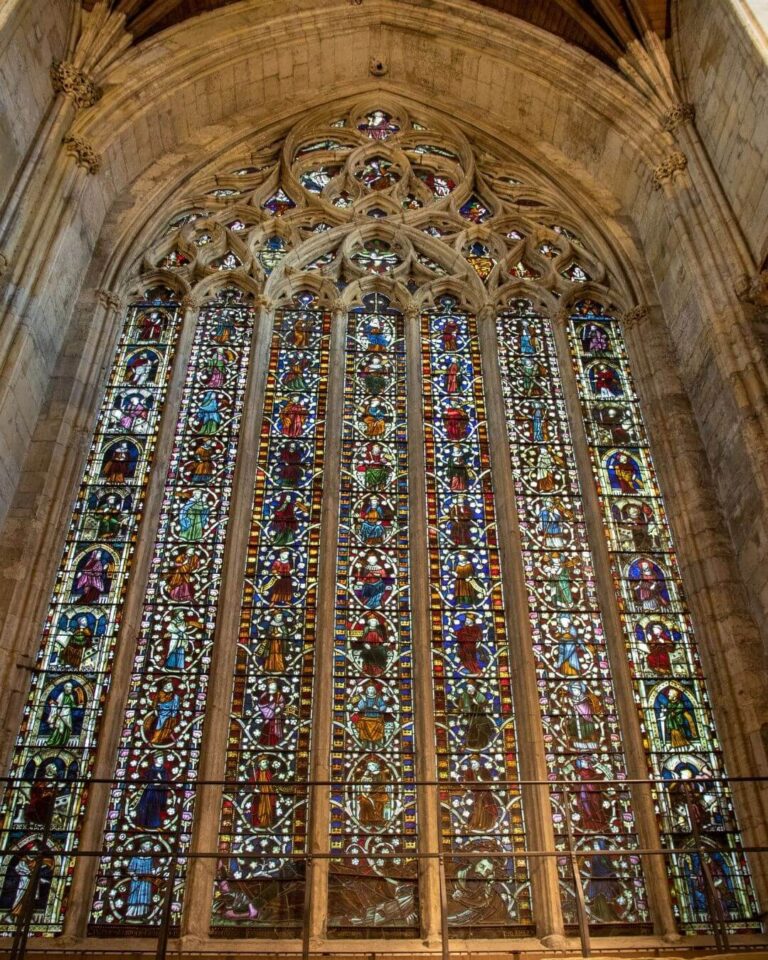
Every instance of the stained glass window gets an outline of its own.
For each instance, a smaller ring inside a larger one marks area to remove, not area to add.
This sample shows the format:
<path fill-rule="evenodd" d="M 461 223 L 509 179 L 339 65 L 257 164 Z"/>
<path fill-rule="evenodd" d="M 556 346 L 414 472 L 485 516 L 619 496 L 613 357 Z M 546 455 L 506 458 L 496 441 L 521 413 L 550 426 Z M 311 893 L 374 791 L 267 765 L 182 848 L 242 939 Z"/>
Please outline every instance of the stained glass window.
<path fill-rule="evenodd" d="M 243 928 L 289 935 L 301 927 L 304 904 L 304 861 L 291 858 L 306 851 L 307 790 L 316 617 L 319 536 L 327 390 L 330 319 L 310 294 L 303 294 L 276 314 L 270 353 L 234 683 L 227 760 L 220 838 L 221 859 L 215 888 L 212 925 L 214 934 L 243 936 Z"/>
<path fill-rule="evenodd" d="M 672 537 L 630 371 L 620 324 L 601 304 L 584 299 L 571 311 L 569 334 L 595 480 L 598 489 L 616 593 L 622 614 L 625 643 L 633 674 L 633 690 L 643 730 L 650 774 L 660 781 L 655 797 L 664 843 L 678 850 L 704 846 L 719 906 L 733 929 L 757 928 L 757 911 L 729 792 L 722 782 L 725 769 Z M 675 888 L 675 910 L 684 927 L 692 930 L 711 927 L 703 863 L 698 851 L 669 854 L 669 872 Z"/>
<path fill-rule="evenodd" d="M 441 783 L 442 846 L 451 856 L 446 860 L 448 925 L 485 936 L 527 928 L 532 922 L 531 894 L 525 857 L 515 857 L 526 848 L 520 788 L 511 782 L 518 778 L 517 751 L 504 597 L 501 578 L 482 375 L 476 321 L 447 296 L 436 309 L 424 313 L 421 320 L 427 503 L 429 537 L 432 650 L 438 777 Z"/>
<path fill-rule="evenodd" d="M 255 312 L 240 289 L 229 287 L 200 309 L 192 345 L 143 606 L 115 778 L 120 781 L 111 791 L 103 849 L 91 918 L 94 930 L 109 932 L 112 927 L 151 927 L 158 926 L 171 847 L 184 853 L 190 842 L 208 682 L 215 632 L 225 540 Z M 178 864 L 171 914 L 172 926 L 179 922 L 186 864 L 183 858 Z"/>
<path fill-rule="evenodd" d="M 586 904 L 591 923 L 621 925 L 648 922 L 649 916 L 639 855 L 611 856 L 609 851 L 638 848 L 629 789 L 601 786 L 601 781 L 627 778 L 611 668 L 597 595 L 593 562 L 585 524 L 576 465 L 550 323 L 526 300 L 515 300 L 497 317 L 497 340 L 519 522 L 548 775 L 551 779 L 576 782 L 571 792 L 552 791 L 552 819 L 559 847 L 568 848 L 568 819 L 576 847 L 599 851 L 580 862 Z M 574 925 L 577 919 L 570 865 L 565 859 L 558 861 L 565 921 Z"/>
<path fill-rule="evenodd" d="M 336 629 L 333 670 L 334 698 L 331 763 L 331 851 L 339 854 L 330 867 L 328 913 L 331 930 L 392 928 L 418 930 L 419 922 L 415 853 L 417 842 L 415 780 L 408 510 L 408 468 L 404 318 L 382 295 L 374 294 L 349 313 L 345 365 L 341 479 L 336 588 Z"/>
<path fill-rule="evenodd" d="M 98 418 L 57 577 L 10 775 L 19 781 L 5 791 L 2 810 L 2 846 L 10 851 L 3 857 L 0 902 L 3 924 L 15 924 L 29 880 L 35 853 L 49 848 L 36 898 L 32 929 L 46 934 L 60 930 L 73 861 L 66 854 L 76 849 L 85 796 L 85 780 L 89 776 L 97 743 L 103 703 L 110 685 L 110 672 L 145 494 L 182 316 L 175 294 L 159 287 L 129 306 Z M 49 824 L 49 838 L 43 846 L 43 833 Z"/>

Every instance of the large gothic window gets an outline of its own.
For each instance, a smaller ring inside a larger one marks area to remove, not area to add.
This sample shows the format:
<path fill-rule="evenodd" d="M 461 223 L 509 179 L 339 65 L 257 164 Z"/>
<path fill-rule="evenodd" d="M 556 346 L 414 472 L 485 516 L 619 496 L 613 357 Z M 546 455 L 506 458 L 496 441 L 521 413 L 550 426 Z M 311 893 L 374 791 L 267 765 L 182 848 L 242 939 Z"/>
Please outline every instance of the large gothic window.
<path fill-rule="evenodd" d="M 0 919 L 8 933 L 25 917 L 35 932 L 125 936 L 203 928 L 209 937 L 419 938 L 441 928 L 464 938 L 531 936 L 574 930 L 581 921 L 604 934 L 662 931 L 669 915 L 682 933 L 708 929 L 714 912 L 735 933 L 760 927 L 681 572 L 632 374 L 621 315 L 632 305 L 601 235 L 541 174 L 470 140 L 442 121 L 392 102 L 315 115 L 292 129 L 278 146 L 235 151 L 189 181 L 125 289 L 127 304 L 52 594 L 4 800 Z M 74 890 L 91 905 L 72 930 L 67 912 Z M 77 856 L 85 822 L 101 855 Z"/>

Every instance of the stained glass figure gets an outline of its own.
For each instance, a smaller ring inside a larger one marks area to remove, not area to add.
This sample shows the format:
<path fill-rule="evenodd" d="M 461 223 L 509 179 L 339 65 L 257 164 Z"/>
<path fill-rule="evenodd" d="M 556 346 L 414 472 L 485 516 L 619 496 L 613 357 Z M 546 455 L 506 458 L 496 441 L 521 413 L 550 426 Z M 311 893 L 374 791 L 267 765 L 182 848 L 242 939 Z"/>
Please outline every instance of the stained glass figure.
<path fill-rule="evenodd" d="M 419 924 L 416 862 L 412 857 L 417 845 L 412 674 L 411 614 L 409 579 L 408 476 L 404 318 L 382 295 L 373 294 L 348 316 L 343 427 L 334 660 L 334 701 L 331 765 L 331 852 L 339 855 L 330 864 L 328 912 L 331 930 L 367 927 L 407 929 L 413 935 Z"/>
<path fill-rule="evenodd" d="M 262 208 L 268 211 L 274 216 L 281 216 L 290 210 L 296 208 L 296 204 L 280 187 L 262 204 Z"/>
<path fill-rule="evenodd" d="M 455 181 L 448 177 L 423 168 L 416 170 L 416 174 L 425 184 L 435 197 L 440 198 L 448 196 L 456 187 Z"/>
<path fill-rule="evenodd" d="M 537 249 L 540 255 L 547 259 L 554 259 L 562 253 L 557 247 L 549 243 L 541 243 Z"/>
<path fill-rule="evenodd" d="M 351 207 L 353 203 L 353 197 L 345 190 L 340 192 L 338 196 L 335 197 L 332 202 L 334 206 L 344 209 Z"/>
<path fill-rule="evenodd" d="M 569 229 L 559 224 L 550 224 L 549 228 L 572 243 L 582 247 L 584 246 L 583 242 L 579 235 L 578 235 Z"/>
<path fill-rule="evenodd" d="M 202 308 L 196 325 L 146 589 L 115 777 L 121 783 L 112 788 L 91 918 L 91 930 L 107 932 L 133 927 L 152 931 L 161 921 L 161 905 L 171 848 L 180 851 L 171 909 L 171 925 L 179 924 L 187 861 L 182 857 L 190 844 L 201 740 L 221 578 L 221 571 L 255 312 L 240 289 L 227 288 Z"/>
<path fill-rule="evenodd" d="M 211 243 L 213 238 L 210 233 L 205 232 L 195 237 L 195 242 L 196 246 L 200 247 L 205 246 Z"/>
<path fill-rule="evenodd" d="M 536 279 L 541 276 L 540 272 L 530 265 L 524 259 L 510 266 L 508 272 L 510 277 L 514 279 Z"/>
<path fill-rule="evenodd" d="M 281 263 L 288 251 L 288 246 L 285 240 L 281 237 L 274 235 L 265 238 L 259 245 L 256 251 L 256 255 L 259 263 L 262 267 L 267 275 L 271 274 L 274 269 Z"/>
<path fill-rule="evenodd" d="M 248 229 L 250 225 L 239 219 L 235 219 L 227 224 L 229 229 L 235 232 L 240 232 L 244 231 Z"/>
<path fill-rule="evenodd" d="M 358 125 L 358 129 L 371 139 L 380 140 L 385 140 L 399 131 L 400 127 L 394 122 L 389 114 L 382 110 L 376 109 L 366 116 L 364 122 Z"/>
<path fill-rule="evenodd" d="M 571 310 L 569 336 L 593 468 L 633 679 L 633 691 L 645 738 L 649 773 L 663 781 L 655 796 L 664 844 L 681 852 L 696 846 L 695 833 L 699 832 L 721 911 L 733 931 L 758 928 L 756 903 L 728 788 L 722 782 L 725 768 L 670 529 L 633 383 L 620 323 L 600 304 L 584 299 Z M 669 873 L 674 883 L 676 913 L 684 930 L 707 930 L 710 922 L 701 852 L 669 854 Z"/>
<path fill-rule="evenodd" d="M 558 847 L 567 849 L 568 817 L 576 846 L 601 849 L 598 855 L 581 861 L 584 895 L 591 924 L 627 927 L 650 921 L 640 859 L 637 854 L 612 855 L 612 849 L 630 851 L 638 845 L 629 790 L 603 786 L 601 781 L 626 779 L 626 766 L 616 708 L 616 696 L 595 584 L 595 572 L 583 511 L 579 480 L 550 323 L 526 300 L 514 300 L 497 318 L 497 342 L 520 529 L 548 776 L 553 780 L 574 780 L 572 790 L 552 792 L 552 817 Z M 559 862 L 565 922 L 575 925 L 577 918 L 570 869 L 566 860 Z"/>
<path fill-rule="evenodd" d="M 404 209 L 421 209 L 424 205 L 420 199 L 411 192 L 410 192 L 403 198 L 402 205 Z"/>
<path fill-rule="evenodd" d="M 481 223 L 487 221 L 492 216 L 491 212 L 481 201 L 476 195 L 472 195 L 461 207 L 459 211 L 460 216 L 473 223 Z"/>
<path fill-rule="evenodd" d="M 560 273 L 564 278 L 575 283 L 583 283 L 592 280 L 592 277 L 578 263 L 573 262 L 564 270 Z"/>
<path fill-rule="evenodd" d="M 390 272 L 402 263 L 402 259 L 389 245 L 385 240 L 375 238 L 364 243 L 363 247 L 354 253 L 351 259 L 362 268 L 371 273 L 384 274 Z"/>
<path fill-rule="evenodd" d="M 464 255 L 467 260 L 481 279 L 485 281 L 493 269 L 497 261 L 493 256 L 490 247 L 478 240 L 475 240 L 466 247 L 464 251 Z"/>
<path fill-rule="evenodd" d="M 366 187 L 371 190 L 378 191 L 385 190 L 396 184 L 401 178 L 401 174 L 395 165 L 388 158 L 381 156 L 368 157 L 361 169 L 355 173 L 355 177 Z"/>
<path fill-rule="evenodd" d="M 442 849 L 451 855 L 446 860 L 449 924 L 468 936 L 473 930 L 482 936 L 529 930 L 532 922 L 530 890 L 526 860 L 518 855 L 526 848 L 520 788 L 510 783 L 518 777 L 517 750 L 503 590 L 501 580 L 481 364 L 475 318 L 460 309 L 446 296 L 436 308 L 424 313 L 421 320 L 427 504 L 433 675 L 438 776 L 441 783 Z"/>
<path fill-rule="evenodd" d="M 307 791 L 314 656 L 319 541 L 329 353 L 330 317 L 307 292 L 276 313 L 270 353 L 234 679 L 228 752 L 219 841 L 221 853 L 214 893 L 212 932 L 223 937 L 271 932 L 289 936 L 301 927 L 304 908 L 305 862 L 292 858 L 306 851 Z"/>
<path fill-rule="evenodd" d="M 174 249 L 167 254 L 160 262 L 157 266 L 167 269 L 175 269 L 186 266 L 190 263 L 190 259 L 188 256 L 177 249 Z"/>
<path fill-rule="evenodd" d="M 511 229 L 505 233 L 506 238 L 514 242 L 518 241 L 523 240 L 525 235 L 517 229 Z"/>
<path fill-rule="evenodd" d="M 300 176 L 299 179 L 303 187 L 310 192 L 317 194 L 321 194 L 324 189 L 332 179 L 338 175 L 341 170 L 341 166 L 337 164 L 332 165 L 326 165 L 304 171 Z"/>
<path fill-rule="evenodd" d="M 233 251 L 229 250 L 223 256 L 212 261 L 211 266 L 219 270 L 235 270 L 242 266 L 242 262 L 238 256 Z"/>
<path fill-rule="evenodd" d="M 2 806 L 2 846 L 7 852 L 0 862 L 0 929 L 15 925 L 36 853 L 50 851 L 35 902 L 31 930 L 48 934 L 60 931 L 73 862 L 69 855 L 77 846 L 86 789 L 98 738 L 102 706 L 110 685 L 112 660 L 144 502 L 147 476 L 153 457 L 181 320 L 180 305 L 172 292 L 158 287 L 129 306 L 92 439 L 43 632 L 41 644 L 10 773 L 17 781 L 5 790 Z M 43 832 L 50 817 L 50 834 L 44 848 Z"/>

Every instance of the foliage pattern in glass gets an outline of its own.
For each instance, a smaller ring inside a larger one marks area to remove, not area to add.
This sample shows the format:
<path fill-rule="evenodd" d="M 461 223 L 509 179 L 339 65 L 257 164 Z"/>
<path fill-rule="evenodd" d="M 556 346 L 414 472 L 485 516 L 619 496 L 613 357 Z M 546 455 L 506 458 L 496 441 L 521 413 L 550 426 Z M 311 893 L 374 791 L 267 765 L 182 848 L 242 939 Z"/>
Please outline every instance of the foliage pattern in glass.
<path fill-rule="evenodd" d="M 442 847 L 452 854 L 446 863 L 448 923 L 454 927 L 479 929 L 485 935 L 516 928 L 523 930 L 532 922 L 530 891 L 526 859 L 514 856 L 526 847 L 520 787 L 507 782 L 518 778 L 516 739 L 505 612 L 499 557 L 484 396 L 476 320 L 445 297 L 438 308 L 423 313 L 421 320 L 423 385 L 432 650 L 438 777 L 441 782 Z"/>
<path fill-rule="evenodd" d="M 649 915 L 639 855 L 610 855 L 609 851 L 638 848 L 629 789 L 602 786 L 600 781 L 625 779 L 626 770 L 614 688 L 595 583 L 595 573 L 583 514 L 582 499 L 550 322 L 526 300 L 515 300 L 496 316 L 497 343 L 514 481 L 548 774 L 552 780 L 574 780 L 572 791 L 552 791 L 553 823 L 559 847 L 567 847 L 567 816 L 570 820 L 575 847 L 601 850 L 580 861 L 586 905 L 592 924 L 634 924 L 648 921 Z M 567 860 L 557 862 L 562 885 L 564 918 L 568 924 L 577 922 L 570 864 Z"/>
<path fill-rule="evenodd" d="M 243 936 L 247 930 L 284 934 L 301 927 L 304 910 L 305 870 L 299 856 L 306 850 L 307 793 L 318 566 L 330 328 L 330 315 L 317 307 L 311 294 L 300 294 L 291 305 L 277 311 L 270 353 L 232 699 L 220 836 L 221 859 L 214 894 L 212 926 L 214 934 Z"/>
<path fill-rule="evenodd" d="M 373 294 L 349 313 L 345 365 L 339 540 L 336 586 L 336 626 L 333 675 L 334 693 L 331 763 L 331 852 L 341 854 L 331 862 L 329 884 L 329 926 L 339 932 L 355 928 L 418 928 L 416 863 L 410 856 L 416 849 L 416 800 L 414 782 L 414 739 L 408 517 L 408 468 L 404 318 L 381 294 Z"/>
<path fill-rule="evenodd" d="M 716 895 L 724 914 L 734 929 L 757 928 L 757 909 L 728 789 L 719 781 L 725 770 L 670 530 L 632 380 L 620 324 L 599 304 L 585 299 L 571 309 L 569 336 L 589 447 L 611 561 L 615 589 L 622 614 L 625 641 L 651 775 L 660 781 L 656 794 L 656 806 L 664 843 L 679 850 L 696 846 L 695 833 L 705 849 Z M 688 929 L 710 929 L 710 919 L 700 853 L 693 851 L 669 854 L 669 869 L 676 896 L 675 908 L 681 924 Z"/>
<path fill-rule="evenodd" d="M 182 316 L 174 294 L 159 287 L 129 306 L 97 421 L 57 577 L 10 774 L 19 782 L 6 791 L 3 802 L 2 843 L 9 851 L 1 864 L 0 917 L 4 925 L 15 925 L 28 887 L 36 853 L 44 853 L 31 930 L 53 934 L 61 928 L 72 861 L 66 854 L 76 848 L 86 792 L 85 782 L 91 771 L 127 585 L 147 484 Z M 42 841 L 47 822 L 50 826 L 47 842 Z"/>
<path fill-rule="evenodd" d="M 224 548 L 255 314 L 246 294 L 229 287 L 202 307 L 197 320 L 160 512 L 150 572 L 145 594 L 115 777 L 118 782 L 111 791 L 104 838 L 105 856 L 101 859 L 91 917 L 93 931 L 132 926 L 153 929 L 159 922 L 171 847 L 186 852 L 190 843 L 197 775 L 220 588 Z M 173 926 L 179 922 L 186 864 L 182 858 L 178 866 L 169 919 Z"/>

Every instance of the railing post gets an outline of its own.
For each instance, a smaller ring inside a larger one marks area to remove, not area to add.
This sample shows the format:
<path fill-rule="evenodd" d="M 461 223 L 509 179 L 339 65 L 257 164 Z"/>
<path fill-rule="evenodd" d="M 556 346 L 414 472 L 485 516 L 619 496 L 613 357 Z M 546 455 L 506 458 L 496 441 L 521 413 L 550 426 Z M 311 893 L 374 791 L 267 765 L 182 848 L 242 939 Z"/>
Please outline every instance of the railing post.
<path fill-rule="evenodd" d="M 564 785 L 565 802 L 564 807 L 564 816 L 569 859 L 573 878 L 578 925 L 583 957 L 591 957 L 591 944 L 589 928 L 589 924 L 579 866 L 579 861 L 574 848 L 574 844 L 571 820 L 570 799 L 571 785 Z"/>
<path fill-rule="evenodd" d="M 9 960 L 24 960 L 33 916 L 43 859 L 48 851 L 48 843 L 56 802 L 57 790 L 54 785 L 51 793 L 50 800 L 46 813 L 40 845 L 36 855 L 28 886 L 23 896 L 20 913 L 14 936 Z"/>
<path fill-rule="evenodd" d="M 178 867 L 180 841 L 183 819 L 184 794 L 178 795 L 181 788 L 177 787 L 178 809 L 177 822 L 164 893 L 160 927 L 156 952 L 156 960 L 166 960 L 168 942 L 175 881 Z"/>

